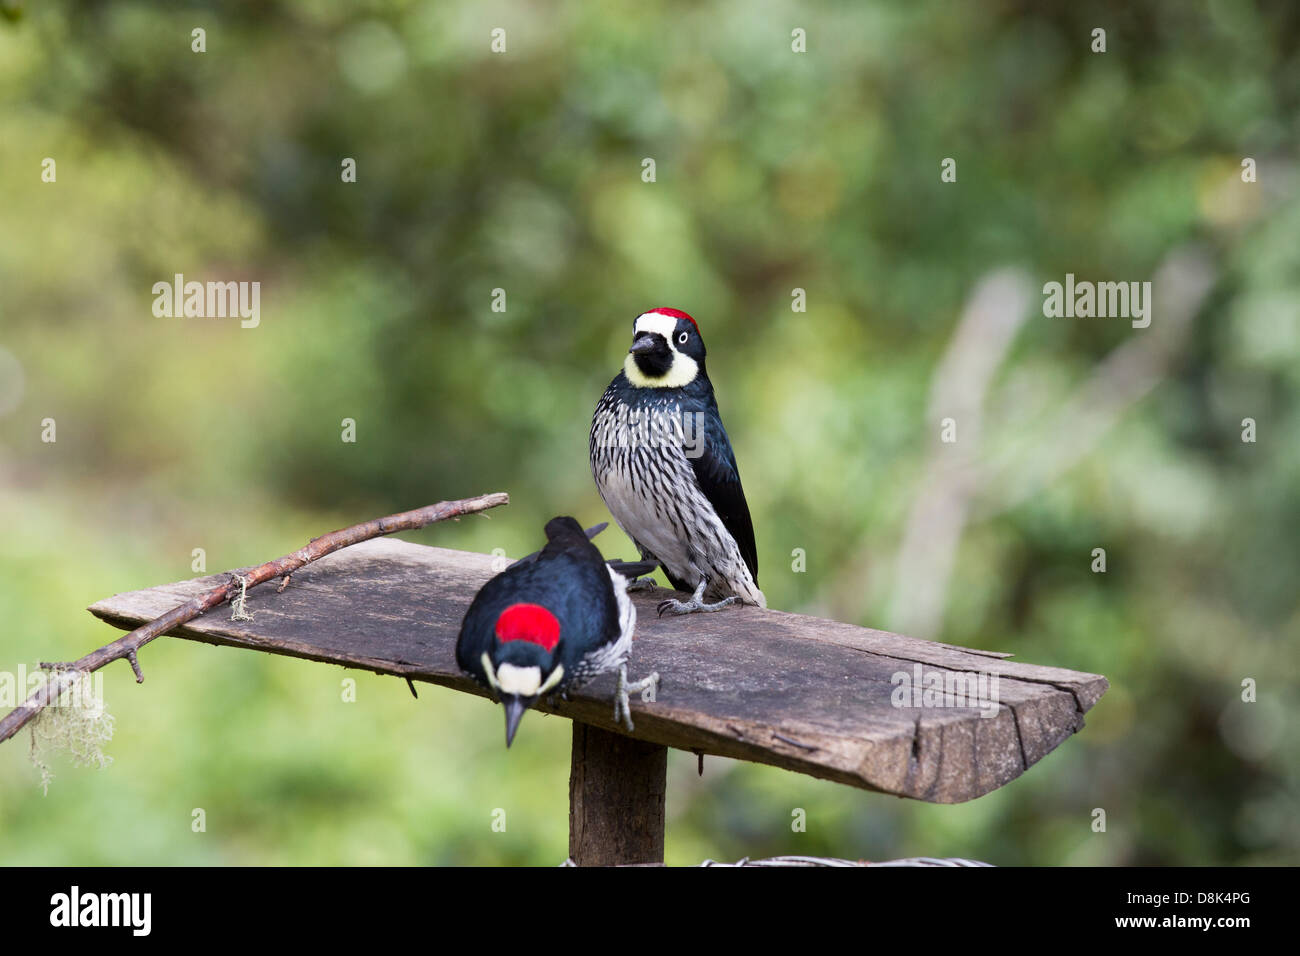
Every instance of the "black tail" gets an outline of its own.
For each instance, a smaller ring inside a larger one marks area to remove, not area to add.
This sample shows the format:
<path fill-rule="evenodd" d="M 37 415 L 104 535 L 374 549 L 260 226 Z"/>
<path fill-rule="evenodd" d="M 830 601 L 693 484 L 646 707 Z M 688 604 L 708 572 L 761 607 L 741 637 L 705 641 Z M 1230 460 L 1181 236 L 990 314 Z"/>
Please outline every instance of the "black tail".
<path fill-rule="evenodd" d="M 549 543 L 558 541 L 560 543 L 590 540 L 608 527 L 608 522 L 603 522 L 584 531 L 575 519 L 569 516 L 557 516 L 548 522 L 544 530 Z M 536 560 L 542 551 L 536 551 L 512 563 L 510 567 Z"/>
<path fill-rule="evenodd" d="M 630 579 L 653 573 L 659 566 L 657 561 L 624 562 L 618 559 L 608 559 L 606 563 L 615 571 Z"/>

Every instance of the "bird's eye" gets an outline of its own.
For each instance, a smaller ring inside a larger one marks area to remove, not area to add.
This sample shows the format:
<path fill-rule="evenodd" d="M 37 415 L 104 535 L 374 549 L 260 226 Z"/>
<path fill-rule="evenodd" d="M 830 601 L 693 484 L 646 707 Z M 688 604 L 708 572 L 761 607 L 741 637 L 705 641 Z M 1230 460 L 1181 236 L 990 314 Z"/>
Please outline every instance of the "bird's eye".
<path fill-rule="evenodd" d="M 686 344 L 689 337 L 688 333 L 683 331 L 680 334 L 678 338 L 679 344 Z"/>

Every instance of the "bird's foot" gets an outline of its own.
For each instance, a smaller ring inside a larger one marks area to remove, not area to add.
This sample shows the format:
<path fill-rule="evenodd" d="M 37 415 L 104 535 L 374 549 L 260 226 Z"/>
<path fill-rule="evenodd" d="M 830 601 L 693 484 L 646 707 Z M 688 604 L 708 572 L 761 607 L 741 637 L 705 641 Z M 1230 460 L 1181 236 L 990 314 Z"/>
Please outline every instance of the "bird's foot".
<path fill-rule="evenodd" d="M 654 590 L 657 586 L 657 582 L 651 577 L 638 577 L 629 581 L 626 588 L 627 591 Z"/>
<path fill-rule="evenodd" d="M 676 615 L 681 615 L 699 612 L 711 612 L 720 610 L 736 603 L 740 600 L 738 596 L 731 596 L 712 603 L 706 603 L 703 599 L 704 592 L 707 584 L 707 579 L 701 579 L 690 600 L 683 602 L 676 599 L 668 599 L 662 602 L 657 606 L 658 616 L 662 616 L 666 612 L 670 612 Z"/>
<path fill-rule="evenodd" d="M 631 693 L 641 693 L 644 701 L 653 701 L 660 677 L 656 671 L 641 680 L 634 682 L 628 682 L 626 665 L 621 665 L 619 671 L 614 706 L 614 719 L 616 723 L 622 722 L 629 733 L 634 731 L 634 726 L 631 718 L 629 697 Z"/>
<path fill-rule="evenodd" d="M 666 611 L 676 615 L 681 615 L 700 612 L 711 612 L 718 611 L 738 602 L 739 598 L 735 596 L 731 596 L 712 603 L 703 602 L 698 596 L 693 596 L 691 600 L 684 602 L 674 599 L 668 599 L 657 605 L 658 615 L 662 616 Z"/>

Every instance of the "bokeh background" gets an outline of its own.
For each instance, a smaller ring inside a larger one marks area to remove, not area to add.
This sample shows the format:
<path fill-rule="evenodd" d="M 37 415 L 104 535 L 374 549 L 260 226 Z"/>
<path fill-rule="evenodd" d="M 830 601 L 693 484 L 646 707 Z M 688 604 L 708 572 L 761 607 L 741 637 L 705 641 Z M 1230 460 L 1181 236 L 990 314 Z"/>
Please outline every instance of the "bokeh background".
<path fill-rule="evenodd" d="M 1001 864 L 1243 864 L 1300 862 L 1296 721 L 1300 496 L 1300 8 L 1289 2 L 1018 3 L 538 2 L 0 3 L 0 671 L 76 657 L 118 635 L 83 610 L 107 594 L 189 577 L 195 547 L 213 571 L 261 562 L 333 527 L 442 499 L 506 489 L 509 509 L 405 537 L 420 542 L 517 556 L 535 548 L 550 515 L 606 519 L 585 463 L 588 416 L 625 352 L 636 313 L 664 304 L 696 315 L 755 518 L 763 587 L 772 605 L 1105 674 L 1112 685 L 1081 732 L 1011 785 L 963 806 L 925 806 L 762 767 L 671 754 L 667 861 L 804 853 L 879 860 L 909 855 L 966 856 Z M 116 730 L 102 771 L 56 759 L 48 796 L 28 759 L 26 734 L 0 747 L 0 863 L 556 864 L 566 856 L 568 722 L 532 715 L 508 754 L 493 704 L 430 688 L 415 702 L 400 680 L 163 639 L 143 653 L 143 686 L 119 663 L 104 674 Z M 262 323 L 153 317 L 151 286 L 180 272 L 189 279 L 260 280 Z M 1043 317 L 1042 283 L 1079 279 L 1155 282 L 1154 322 Z M 599 540 L 608 555 L 632 552 L 614 529 Z M 942 418 L 957 419 L 958 442 L 939 442 Z M 356 703 L 340 700 L 344 676 L 359 680 Z M 1241 702 L 1243 679 L 1258 680 L 1258 702 Z M 340 181 L 344 157 L 357 160 L 357 183 Z M 57 160 L 57 183 L 41 182 L 43 158 Z M 356 419 L 357 442 L 340 441 L 342 419 Z M 791 832 L 792 809 L 807 810 L 807 832 Z M 495 27 L 506 29 L 506 53 L 489 51 Z M 40 441 L 45 417 L 57 420 L 57 442 Z M 1258 182 L 1242 182 L 1243 158 L 1257 161 Z M 206 53 L 191 52 L 193 28 L 206 29 Z M 956 159 L 957 182 L 941 182 L 943 159 Z"/>

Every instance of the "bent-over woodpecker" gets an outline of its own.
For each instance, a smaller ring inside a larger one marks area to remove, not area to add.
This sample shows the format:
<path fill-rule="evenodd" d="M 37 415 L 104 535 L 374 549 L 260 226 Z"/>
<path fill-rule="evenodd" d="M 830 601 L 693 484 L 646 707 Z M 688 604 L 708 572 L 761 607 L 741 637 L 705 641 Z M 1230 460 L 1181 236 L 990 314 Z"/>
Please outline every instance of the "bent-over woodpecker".
<path fill-rule="evenodd" d="M 611 514 L 638 547 L 643 558 L 658 562 L 675 589 L 693 594 L 687 602 L 669 598 L 658 606 L 659 614 L 717 610 L 737 602 L 767 606 L 757 582 L 757 554 L 752 523 L 734 455 L 705 367 L 705 347 L 695 319 L 683 311 L 660 307 L 641 314 L 634 321 L 634 338 L 621 372 L 613 379 L 596 407 L 589 438 L 589 459 L 596 485 Z"/>
<path fill-rule="evenodd" d="M 506 713 L 506 745 L 510 746 L 524 711 L 545 694 L 562 694 L 607 671 L 618 670 L 614 717 L 632 731 L 629 695 L 658 685 L 657 672 L 638 682 L 628 683 L 626 662 L 630 652 L 636 616 L 624 576 L 606 565 L 599 551 L 572 517 L 554 517 L 545 527 L 547 545 L 540 551 L 516 563 L 491 579 L 477 593 L 463 619 L 456 647 L 458 667 L 496 694 Z"/>

